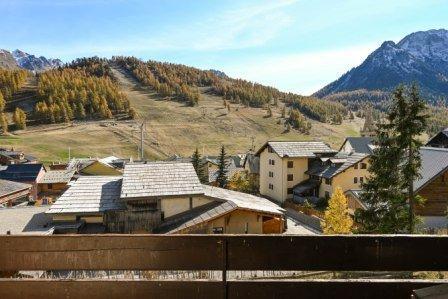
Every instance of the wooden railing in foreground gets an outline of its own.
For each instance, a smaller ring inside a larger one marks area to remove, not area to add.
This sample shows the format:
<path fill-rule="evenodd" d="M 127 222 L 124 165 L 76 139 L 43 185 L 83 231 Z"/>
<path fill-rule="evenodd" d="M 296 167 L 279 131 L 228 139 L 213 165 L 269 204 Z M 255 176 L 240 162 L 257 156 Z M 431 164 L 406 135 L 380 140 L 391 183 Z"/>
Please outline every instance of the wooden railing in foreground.
<path fill-rule="evenodd" d="M 247 280 L 226 280 L 226 270 L 319 270 L 342 271 L 448 271 L 448 236 L 284 236 L 224 235 L 217 236 L 183 235 L 172 236 L 160 235 L 55 235 L 51 236 L 0 236 L 0 270 L 4 273 L 25 270 L 217 270 L 223 273 L 222 281 L 188 281 L 106 280 L 85 279 L 79 280 L 33 279 L 0 278 L 0 298 L 90 298 L 290 298 L 409 298 L 412 290 L 438 284 L 442 281 L 416 280 Z"/>

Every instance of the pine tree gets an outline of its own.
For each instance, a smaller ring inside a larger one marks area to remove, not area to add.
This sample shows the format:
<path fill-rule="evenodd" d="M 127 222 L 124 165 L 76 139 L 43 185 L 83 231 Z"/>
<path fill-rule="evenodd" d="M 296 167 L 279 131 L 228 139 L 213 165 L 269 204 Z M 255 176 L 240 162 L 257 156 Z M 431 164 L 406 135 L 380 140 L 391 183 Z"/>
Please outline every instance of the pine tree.
<path fill-rule="evenodd" d="M 366 210 L 358 209 L 355 214 L 355 218 L 360 225 L 359 232 L 364 233 L 378 233 L 382 234 L 391 233 L 405 233 L 408 229 L 408 211 L 405 197 L 402 191 L 402 177 L 399 168 L 401 152 L 389 127 L 385 124 L 379 124 L 376 133 L 375 147 L 371 156 L 369 170 L 370 176 L 368 181 L 362 185 L 363 191 L 361 195 L 361 199 L 366 205 Z"/>
<path fill-rule="evenodd" d="M 427 115 L 425 115 L 426 106 L 424 102 L 420 97 L 417 85 L 413 83 L 407 96 L 404 95 L 404 89 L 402 86 L 397 89 L 389 117 L 390 126 L 396 131 L 397 146 L 401 149 L 402 153 L 400 167 L 403 177 L 403 190 L 407 190 L 407 197 L 409 205 L 409 232 L 413 234 L 415 223 L 414 207 L 416 199 L 414 192 L 414 181 L 420 177 L 419 171 L 421 167 L 421 158 L 419 148 L 424 144 L 417 138 L 425 132 L 427 124 Z"/>
<path fill-rule="evenodd" d="M 218 161 L 218 173 L 216 181 L 217 181 L 219 187 L 224 188 L 227 186 L 227 182 L 228 182 L 227 178 L 228 168 L 227 158 L 224 145 L 222 145 L 220 155 Z"/>
<path fill-rule="evenodd" d="M 350 234 L 353 225 L 353 221 L 350 215 L 349 215 L 347 198 L 345 196 L 341 188 L 337 187 L 334 193 L 330 199 L 326 210 L 324 214 L 324 220 L 322 226 L 324 234 Z"/>
<path fill-rule="evenodd" d="M 392 104 L 387 119 L 387 123 L 379 124 L 376 132 L 377 136 L 376 143 L 377 147 L 374 149 L 369 170 L 371 176 L 368 182 L 363 185 L 364 192 L 362 197 L 367 206 L 367 210 L 357 212 L 357 218 L 361 222 L 361 232 L 384 233 L 400 233 L 409 232 L 413 233 L 416 221 L 414 214 L 414 206 L 417 199 L 414 194 L 413 181 L 419 177 L 421 162 L 419 147 L 423 144 L 416 138 L 423 133 L 426 126 L 425 105 L 419 96 L 417 87 L 414 85 L 408 94 L 403 86 L 399 86 L 393 93 Z"/>
<path fill-rule="evenodd" d="M 0 125 L 2 129 L 4 135 L 5 134 L 8 132 L 8 122 L 6 117 L 4 113 L 0 113 Z"/>
<path fill-rule="evenodd" d="M 26 129 L 26 116 L 25 112 L 21 109 L 20 108 L 16 108 L 13 115 L 13 120 L 16 125 L 17 129 Z"/>
<path fill-rule="evenodd" d="M 201 157 L 199 153 L 198 149 L 197 147 L 192 156 L 192 163 L 197 175 L 201 182 L 202 183 L 208 183 L 208 179 L 207 179 L 205 174 L 204 167 L 203 163 L 201 161 Z"/>
<path fill-rule="evenodd" d="M 1 91 L 0 92 L 0 112 L 3 112 L 4 109 L 6 104 L 5 100 Z"/>

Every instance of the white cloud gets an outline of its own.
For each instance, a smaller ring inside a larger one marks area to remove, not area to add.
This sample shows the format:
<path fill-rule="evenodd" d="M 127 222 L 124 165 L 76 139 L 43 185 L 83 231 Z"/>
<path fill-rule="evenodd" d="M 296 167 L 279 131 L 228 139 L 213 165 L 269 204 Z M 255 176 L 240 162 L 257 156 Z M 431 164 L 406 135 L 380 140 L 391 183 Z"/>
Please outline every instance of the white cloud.
<path fill-rule="evenodd" d="M 231 65 L 224 69 L 229 76 L 243 78 L 249 80 L 276 87 L 284 91 L 288 91 L 306 95 L 310 95 L 327 84 L 335 80 L 352 68 L 357 66 L 379 45 L 375 44 L 366 44 L 345 48 L 294 54 L 264 57 L 255 57 L 249 61 L 244 62 L 240 62 L 236 65 Z"/>

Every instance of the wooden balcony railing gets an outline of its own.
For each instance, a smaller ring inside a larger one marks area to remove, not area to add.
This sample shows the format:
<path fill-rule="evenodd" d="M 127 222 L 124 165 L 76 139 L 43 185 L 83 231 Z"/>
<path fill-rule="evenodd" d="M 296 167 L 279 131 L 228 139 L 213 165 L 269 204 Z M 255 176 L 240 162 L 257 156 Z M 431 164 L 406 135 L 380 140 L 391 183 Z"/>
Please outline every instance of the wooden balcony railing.
<path fill-rule="evenodd" d="M 414 280 L 394 279 L 380 280 L 362 279 L 310 280 L 306 279 L 290 280 L 275 279 L 263 280 L 227 280 L 227 270 L 265 270 L 380 271 L 448 271 L 448 236 L 381 236 L 377 235 L 333 236 L 308 236 L 200 235 L 55 235 L 51 236 L 0 236 L 0 271 L 4 274 L 0 281 L 0 298 L 110 298 L 314 298 L 409 298 L 412 290 L 443 283 L 439 280 Z M 222 280 L 162 281 L 119 279 L 30 279 L 8 278 L 6 274 L 25 270 L 209 270 L 222 271 Z"/>

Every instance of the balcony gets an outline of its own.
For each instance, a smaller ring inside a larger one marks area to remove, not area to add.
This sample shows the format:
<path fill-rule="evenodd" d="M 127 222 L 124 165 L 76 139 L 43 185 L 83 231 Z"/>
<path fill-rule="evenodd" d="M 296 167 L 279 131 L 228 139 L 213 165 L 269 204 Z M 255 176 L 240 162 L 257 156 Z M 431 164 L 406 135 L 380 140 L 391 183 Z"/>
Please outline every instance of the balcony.
<path fill-rule="evenodd" d="M 338 271 L 448 271 L 448 236 L 369 235 L 337 236 L 221 235 L 80 235 L 22 236 L 0 236 L 0 298 L 176 298 L 409 298 L 414 290 L 448 282 L 447 280 L 397 279 L 352 279 L 268 278 L 246 279 L 233 275 L 242 271 Z M 153 280 L 147 273 L 161 271 L 190 271 L 215 273 L 210 276 L 176 276 Z M 107 273 L 128 273 L 110 278 L 99 277 L 55 276 L 47 273 L 67 273 L 73 271 L 100 271 Z M 17 271 L 43 271 L 39 278 L 20 278 Z"/>

